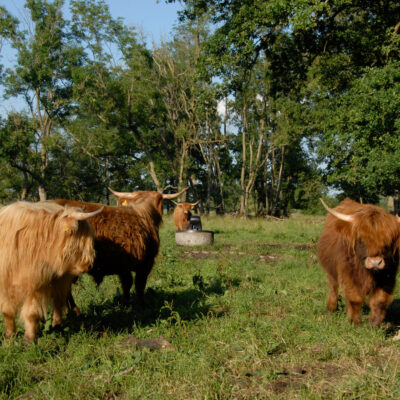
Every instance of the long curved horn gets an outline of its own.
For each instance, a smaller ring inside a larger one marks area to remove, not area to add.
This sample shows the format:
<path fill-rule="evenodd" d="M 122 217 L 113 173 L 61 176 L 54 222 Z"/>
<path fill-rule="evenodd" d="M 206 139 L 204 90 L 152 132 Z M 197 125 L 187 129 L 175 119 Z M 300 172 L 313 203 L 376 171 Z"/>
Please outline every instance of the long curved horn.
<path fill-rule="evenodd" d="M 137 194 L 134 192 L 119 192 L 115 191 L 109 187 L 108 186 L 108 190 L 112 192 L 116 197 L 121 198 L 119 197 L 132 198 L 130 199 L 137 197 Z"/>
<path fill-rule="evenodd" d="M 320 200 L 326 210 L 337 218 L 344 221 L 349 222 L 353 222 L 354 220 L 354 219 L 353 215 L 344 214 L 336 211 L 333 209 L 329 208 L 323 200 L 321 197 Z"/>
<path fill-rule="evenodd" d="M 199 199 L 197 202 L 193 203 L 191 203 L 191 207 L 194 208 L 200 201 Z"/>
<path fill-rule="evenodd" d="M 103 205 L 102 207 L 95 211 L 88 213 L 76 211 L 72 212 L 69 216 L 74 219 L 77 220 L 85 220 L 94 216 L 98 214 L 103 211 L 104 207 Z"/>
<path fill-rule="evenodd" d="M 189 189 L 189 187 L 187 187 L 185 188 L 179 192 L 174 194 L 163 194 L 162 193 L 163 199 L 165 199 L 169 200 L 174 199 L 178 197 Z"/>
<path fill-rule="evenodd" d="M 170 200 L 177 206 L 179 206 L 179 203 L 175 202 L 176 201 Z"/>

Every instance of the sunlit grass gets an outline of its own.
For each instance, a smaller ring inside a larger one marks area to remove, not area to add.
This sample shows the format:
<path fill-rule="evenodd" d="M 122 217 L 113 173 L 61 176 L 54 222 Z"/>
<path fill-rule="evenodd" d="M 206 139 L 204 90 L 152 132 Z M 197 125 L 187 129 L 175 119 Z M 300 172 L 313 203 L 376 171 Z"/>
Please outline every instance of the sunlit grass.
<path fill-rule="evenodd" d="M 197 248 L 176 246 L 174 238 L 175 230 L 170 216 L 165 216 L 161 231 L 161 245 L 156 264 L 148 281 L 145 307 L 137 308 L 132 297 L 132 307 L 128 309 L 119 304 L 118 278 L 108 276 L 98 289 L 89 276 L 83 276 L 74 288 L 74 294 L 83 313 L 81 317 L 68 316 L 61 331 L 51 333 L 48 320 L 37 344 L 25 347 L 22 340 L 23 329 L 13 341 L 4 341 L 0 347 L 0 399 L 30 398 L 39 399 L 338 399 L 399 398 L 400 354 L 397 341 L 393 340 L 400 322 L 400 308 L 397 300 L 388 312 L 388 322 L 380 329 L 370 328 L 365 313 L 362 327 L 350 327 L 342 301 L 338 312 L 330 315 L 325 312 L 327 287 L 325 277 L 316 260 L 315 244 L 323 225 L 323 218 L 297 215 L 289 220 L 242 219 L 215 217 L 202 217 L 203 229 L 215 231 L 215 245 Z M 164 338 L 170 345 L 166 350 L 139 347 L 131 341 L 132 336 L 142 340 Z"/>

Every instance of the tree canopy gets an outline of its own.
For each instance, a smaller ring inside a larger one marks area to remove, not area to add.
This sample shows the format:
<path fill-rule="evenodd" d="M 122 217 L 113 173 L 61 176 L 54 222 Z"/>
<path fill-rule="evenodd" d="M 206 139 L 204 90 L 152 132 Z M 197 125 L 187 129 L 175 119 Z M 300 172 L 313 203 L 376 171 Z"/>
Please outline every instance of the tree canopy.
<path fill-rule="evenodd" d="M 105 1 L 27 0 L 25 6 L 30 13 L 33 29 L 25 31 L 5 7 L 0 8 L 0 46 L 7 42 L 16 50 L 15 67 L 1 69 L 1 83 L 8 99 L 21 98 L 26 106 L 22 112 L 2 113 L 0 123 L 0 197 L 4 202 L 19 198 L 42 199 L 49 197 L 66 197 L 109 202 L 108 185 L 120 191 L 144 189 L 162 190 L 190 185 L 189 195 L 195 200 L 201 199 L 203 210 L 232 211 L 280 216 L 291 209 L 316 207 L 318 197 L 328 193 L 331 188 L 360 201 L 377 201 L 380 196 L 398 194 L 400 162 L 399 123 L 400 4 L 392 1 L 303 1 L 293 2 L 278 0 L 187 0 L 170 40 L 150 49 L 122 18 L 113 18 Z M 69 6 L 68 18 L 64 7 Z"/>

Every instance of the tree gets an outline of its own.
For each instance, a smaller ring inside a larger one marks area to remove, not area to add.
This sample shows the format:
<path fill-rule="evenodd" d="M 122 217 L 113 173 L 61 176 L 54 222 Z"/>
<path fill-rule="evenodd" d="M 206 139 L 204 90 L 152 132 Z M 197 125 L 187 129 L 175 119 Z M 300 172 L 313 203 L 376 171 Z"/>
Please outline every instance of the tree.
<path fill-rule="evenodd" d="M 110 15 L 108 7 L 103 1 L 74 1 L 72 10 L 74 23 L 73 30 L 79 34 L 87 55 L 86 63 L 75 76 L 74 98 L 80 104 L 79 113 L 80 119 L 85 120 L 98 129 L 89 130 L 89 134 L 72 123 L 69 129 L 77 128 L 77 131 L 69 131 L 85 146 L 92 144 L 87 150 L 95 157 L 101 159 L 108 166 L 107 175 L 111 181 L 120 181 L 128 164 L 130 169 L 139 164 L 140 175 L 150 176 L 154 187 L 158 190 L 163 190 L 165 180 L 161 176 L 163 170 L 156 164 L 162 149 L 162 145 L 159 140 L 154 139 L 159 127 L 160 101 L 154 79 L 152 54 L 144 45 L 138 42 L 135 31 L 125 26 L 120 19 L 114 20 Z M 109 176 L 112 170 L 116 176 Z M 104 145 L 97 146 L 100 142 Z"/>
<path fill-rule="evenodd" d="M 24 200 L 33 195 L 33 189 L 37 189 L 38 182 L 41 180 L 40 171 L 41 162 L 38 150 L 40 146 L 40 137 L 38 134 L 37 123 L 28 116 L 23 113 L 11 113 L 6 120 L 2 121 L 0 128 L 0 158 L 2 166 L 8 176 L 12 176 L 12 180 L 6 179 L 6 187 L 13 193 L 9 198 L 17 198 Z"/>
<path fill-rule="evenodd" d="M 241 71 L 251 71 L 261 55 L 268 61 L 271 74 L 271 92 L 275 100 L 288 95 L 301 105 L 308 119 L 303 135 L 320 137 L 321 166 L 328 165 L 325 170 L 326 182 L 343 190 L 349 195 L 361 199 L 376 199 L 377 193 L 383 194 L 392 192 L 397 184 L 397 125 L 395 115 L 397 111 L 397 102 L 395 98 L 397 78 L 394 73 L 399 58 L 400 4 L 389 1 L 326 1 L 289 3 L 280 1 L 188 0 L 184 16 L 190 19 L 208 12 L 216 26 L 215 32 L 204 54 L 205 63 L 211 66 L 211 70 L 225 77 L 231 87 L 243 81 Z M 389 162 L 382 162 L 377 154 L 383 151 L 388 157 Z M 371 101 L 362 102 L 364 96 L 371 97 Z M 392 99 L 391 106 L 387 107 L 386 99 Z M 381 121 L 383 115 L 384 125 L 371 121 Z M 365 105 L 379 112 L 371 112 Z"/>
<path fill-rule="evenodd" d="M 392 62 L 381 68 L 367 68 L 361 79 L 353 81 L 352 87 L 335 102 L 330 102 L 336 106 L 327 114 L 321 131 L 320 148 L 320 153 L 326 163 L 325 171 L 328 182 L 345 191 L 348 195 L 361 201 L 377 201 L 377 194 L 386 195 L 394 195 L 400 186 L 400 142 L 399 138 L 400 118 L 400 75 L 399 62 Z"/>
<path fill-rule="evenodd" d="M 172 171 L 177 171 L 178 186 L 182 186 L 184 180 L 203 181 L 205 187 L 204 194 L 206 198 L 205 206 L 208 212 L 211 206 L 211 197 L 214 201 L 214 205 L 218 212 L 223 213 L 225 208 L 223 191 L 222 174 L 219 158 L 221 147 L 226 147 L 226 138 L 221 131 L 221 120 L 217 111 L 217 92 L 214 84 L 198 76 L 197 66 L 203 43 L 208 39 L 207 21 L 199 19 L 192 23 L 182 24 L 176 28 L 174 40 L 169 43 L 165 43 L 158 49 L 154 49 L 154 58 L 157 68 L 157 74 L 160 78 L 159 83 L 159 89 L 167 117 L 166 122 L 167 131 L 161 137 L 168 148 L 167 132 L 170 132 L 173 151 L 168 152 Z"/>
<path fill-rule="evenodd" d="M 31 19 L 34 26 L 32 36 L 20 31 L 18 35 L 11 35 L 12 46 L 17 50 L 17 68 L 6 70 L 4 82 L 7 96 L 22 96 L 28 106 L 32 119 L 36 121 L 40 143 L 38 149 L 41 158 L 40 173 L 37 177 L 38 183 L 39 198 L 44 201 L 48 195 L 46 186 L 51 138 L 57 126 L 70 113 L 72 106 L 72 70 L 79 64 L 82 55 L 79 48 L 74 41 L 74 37 L 67 31 L 67 25 L 62 15 L 63 0 L 56 0 L 52 3 L 42 0 L 28 0 L 25 7 L 30 11 Z"/>
<path fill-rule="evenodd" d="M 399 31 L 400 5 L 394 2 L 369 2 L 334 3 L 322 11 L 317 27 L 324 41 L 324 51 L 315 55 L 315 59 L 309 69 L 309 93 L 306 98 L 313 117 L 313 128 L 318 145 L 324 175 L 327 183 L 344 192 L 344 194 L 360 201 L 376 202 L 379 195 L 395 194 L 399 184 L 397 177 L 399 172 L 398 155 L 398 101 Z M 306 30 L 316 29 L 308 21 L 305 25 Z"/>

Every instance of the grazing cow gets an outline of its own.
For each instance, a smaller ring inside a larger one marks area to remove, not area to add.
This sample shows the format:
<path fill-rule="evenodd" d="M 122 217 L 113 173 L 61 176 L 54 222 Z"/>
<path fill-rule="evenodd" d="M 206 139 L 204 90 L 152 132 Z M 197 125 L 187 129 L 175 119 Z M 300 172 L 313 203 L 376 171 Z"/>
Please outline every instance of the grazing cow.
<path fill-rule="evenodd" d="M 191 210 L 198 204 L 200 200 L 195 203 L 190 203 L 186 202 L 182 203 L 178 203 L 174 202 L 176 206 L 173 217 L 176 228 L 176 230 L 185 230 L 189 229 L 190 225 Z"/>
<path fill-rule="evenodd" d="M 101 213 L 92 218 L 90 222 L 95 238 L 95 246 L 96 255 L 93 266 L 89 273 L 94 279 L 96 283 L 100 284 L 106 275 L 118 275 L 121 283 L 123 294 L 122 300 L 126 305 L 129 301 L 129 293 L 133 283 L 132 271 L 136 272 L 135 279 L 135 289 L 137 301 L 142 301 L 148 276 L 153 266 L 159 247 L 159 226 L 163 218 L 158 209 L 154 207 L 153 203 L 144 201 L 134 206 L 128 207 L 121 207 L 105 206 Z M 84 207 L 86 211 L 97 209 L 100 204 L 58 199 L 54 202 L 63 205 Z M 77 307 L 71 295 L 69 301 L 71 308 Z"/>
<path fill-rule="evenodd" d="M 0 308 L 5 320 L 5 337 L 15 334 L 15 316 L 19 312 L 25 326 L 25 336 L 30 342 L 35 340 L 40 320 L 45 316 L 48 304 L 52 300 L 54 304 L 53 327 L 61 322 L 62 312 L 67 300 L 67 296 L 70 291 L 72 280 L 81 273 L 88 271 L 94 259 L 93 234 L 86 219 L 95 216 L 100 210 L 85 214 L 81 209 L 65 207 L 54 204 L 18 202 L 0 209 Z"/>
<path fill-rule="evenodd" d="M 379 326 L 385 317 L 387 308 L 393 300 L 393 293 L 399 260 L 400 224 L 399 218 L 387 213 L 380 207 L 368 204 L 360 204 L 347 198 L 332 210 L 321 200 L 328 213 L 324 229 L 317 245 L 319 260 L 327 275 L 330 289 L 328 296 L 328 311 L 334 311 L 337 307 L 339 285 L 344 292 L 350 323 L 361 324 L 361 309 L 366 296 L 369 296 L 370 318 L 370 323 L 375 326 Z"/>

